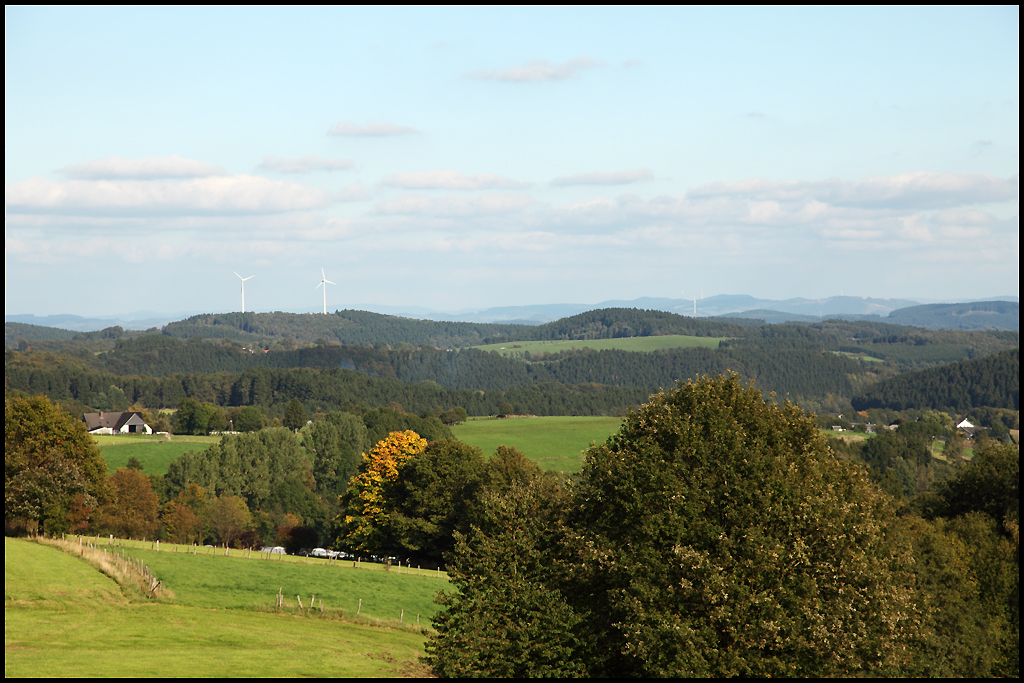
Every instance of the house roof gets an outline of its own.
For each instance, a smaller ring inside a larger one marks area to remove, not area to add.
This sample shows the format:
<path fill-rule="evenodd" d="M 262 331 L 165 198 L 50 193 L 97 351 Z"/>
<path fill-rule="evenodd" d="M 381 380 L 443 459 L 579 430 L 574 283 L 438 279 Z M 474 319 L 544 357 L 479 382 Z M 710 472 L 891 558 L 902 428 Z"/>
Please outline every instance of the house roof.
<path fill-rule="evenodd" d="M 97 413 L 85 413 L 83 419 L 86 424 L 87 431 L 92 431 L 103 428 L 109 428 L 116 431 L 130 421 L 136 424 L 145 424 L 141 413 L 135 412 L 101 412 Z M 137 421 L 132 419 L 137 417 Z"/>

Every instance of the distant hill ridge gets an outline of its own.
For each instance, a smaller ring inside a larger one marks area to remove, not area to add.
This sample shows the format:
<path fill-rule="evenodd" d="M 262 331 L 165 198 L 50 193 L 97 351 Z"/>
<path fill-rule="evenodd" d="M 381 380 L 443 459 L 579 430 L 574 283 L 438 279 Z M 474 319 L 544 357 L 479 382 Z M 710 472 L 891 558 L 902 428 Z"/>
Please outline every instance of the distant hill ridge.
<path fill-rule="evenodd" d="M 756 309 L 719 317 L 695 317 L 668 312 L 654 305 L 647 309 L 619 307 L 586 311 L 543 324 L 462 322 L 414 319 L 363 311 L 347 310 L 328 315 L 304 313 L 229 313 L 196 315 L 166 324 L 160 332 L 173 337 L 227 338 L 238 341 L 291 337 L 297 341 L 323 341 L 362 345 L 431 344 L 440 347 L 460 347 L 498 341 L 564 339 L 568 340 L 680 334 L 700 336 L 742 336 L 739 328 L 788 322 L 815 323 L 830 319 L 909 325 L 935 330 L 1019 330 L 1019 302 L 988 301 L 953 304 L 926 304 L 895 309 L 886 316 L 847 313 L 816 316 L 765 309 Z M 17 348 L 21 340 L 107 339 L 145 334 L 112 326 L 98 331 L 78 332 L 9 319 L 5 324 L 5 348 Z M 732 303 L 753 297 L 708 297 L 727 299 Z M 652 305 L 675 300 L 649 300 Z"/>
<path fill-rule="evenodd" d="M 764 321 L 769 324 L 796 322 L 812 323 L 830 319 L 879 322 L 920 327 L 932 330 L 998 330 L 1019 331 L 1019 303 L 1007 301 L 984 301 L 954 304 L 927 304 L 910 306 L 892 311 L 885 316 L 870 314 L 844 313 L 840 314 L 810 315 L 767 309 L 757 309 L 729 314 L 735 318 Z"/>

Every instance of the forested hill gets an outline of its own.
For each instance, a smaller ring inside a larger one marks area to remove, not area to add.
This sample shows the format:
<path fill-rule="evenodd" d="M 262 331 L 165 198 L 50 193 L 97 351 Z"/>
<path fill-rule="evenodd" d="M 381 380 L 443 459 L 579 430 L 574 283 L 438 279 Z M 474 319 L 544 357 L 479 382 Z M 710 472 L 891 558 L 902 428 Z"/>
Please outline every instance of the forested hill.
<path fill-rule="evenodd" d="M 721 347 L 752 347 L 764 350 L 779 349 L 817 349 L 865 356 L 893 362 L 902 369 L 919 369 L 937 364 L 980 357 L 1019 347 L 1019 332 L 1010 331 L 950 330 L 929 330 L 877 321 L 828 320 L 809 324 L 790 323 L 749 328 L 743 336 L 723 341 Z"/>
<path fill-rule="evenodd" d="M 930 408 L 963 414 L 969 410 L 985 407 L 1019 410 L 1019 349 L 1013 349 L 981 358 L 952 363 L 935 368 L 905 373 L 878 383 L 862 394 L 852 399 L 852 404 L 858 411 L 873 408 L 886 408 L 897 410 Z"/>
<path fill-rule="evenodd" d="M 998 301 L 956 304 L 932 304 L 907 307 L 891 312 L 886 320 L 896 324 L 917 326 L 932 329 L 993 330 L 1019 330 L 1019 302 Z"/>
<path fill-rule="evenodd" d="M 508 341 L 586 340 L 669 335 L 682 335 L 702 337 L 733 337 L 748 334 L 748 328 L 761 326 L 763 321 L 726 318 L 695 318 L 657 310 L 644 310 L 625 308 L 609 308 L 586 312 L 541 325 L 519 330 L 511 330 L 509 334 L 517 336 L 491 339 L 485 343 Z"/>
<path fill-rule="evenodd" d="M 317 370 L 350 369 L 375 378 L 417 383 L 432 383 L 451 390 L 508 391 L 515 387 L 538 382 L 572 385 L 597 384 L 653 390 L 704 374 L 721 374 L 730 369 L 756 381 L 758 388 L 784 396 L 820 397 L 829 394 L 850 397 L 854 390 L 849 377 L 865 373 L 866 366 L 842 356 L 813 349 L 669 349 L 648 353 L 615 350 L 570 352 L 542 362 L 528 362 L 474 349 L 449 351 L 426 347 L 417 349 L 391 350 L 349 345 L 327 345 L 289 351 L 247 353 L 235 344 L 177 340 L 159 335 L 119 341 L 112 352 L 71 357 L 41 352 L 6 352 L 5 375 L 10 387 L 28 391 L 53 388 L 61 398 L 74 382 L 82 386 L 98 382 L 91 375 L 165 377 L 188 374 L 238 373 L 260 369 L 286 370 L 303 368 Z M 106 391 L 111 381 L 103 380 L 98 390 Z"/>
<path fill-rule="evenodd" d="M 484 339 L 493 337 L 504 338 L 530 328 L 526 325 L 487 324 L 417 320 L 362 311 L 344 310 L 327 315 L 318 314 L 270 313 L 231 313 L 198 315 L 164 326 L 163 333 L 176 338 L 225 338 L 242 341 L 254 341 L 290 338 L 300 342 L 313 342 L 319 339 L 347 344 L 392 346 L 403 343 L 417 346 L 429 344 L 439 347 L 459 347 L 480 344 Z"/>
<path fill-rule="evenodd" d="M 47 340 L 54 339 L 69 340 L 74 338 L 77 333 L 73 331 L 59 328 L 42 326 L 25 323 L 13 322 L 5 322 L 5 347 L 10 348 L 16 348 L 18 340 Z"/>
<path fill-rule="evenodd" d="M 416 320 L 361 311 L 339 311 L 331 315 L 279 313 L 235 313 L 200 315 L 167 325 L 163 334 L 179 338 L 225 338 L 242 341 L 293 339 L 300 342 L 313 342 L 319 339 L 347 344 L 390 346 L 406 343 L 413 346 L 432 345 L 442 349 L 507 341 L 544 340 L 580 340 L 651 336 L 675 334 L 708 337 L 726 337 L 743 335 L 745 328 L 761 325 L 761 321 L 737 320 L 722 318 L 692 318 L 662 311 L 618 308 L 591 311 L 539 326 L 495 323 L 442 322 L 427 320 Z"/>

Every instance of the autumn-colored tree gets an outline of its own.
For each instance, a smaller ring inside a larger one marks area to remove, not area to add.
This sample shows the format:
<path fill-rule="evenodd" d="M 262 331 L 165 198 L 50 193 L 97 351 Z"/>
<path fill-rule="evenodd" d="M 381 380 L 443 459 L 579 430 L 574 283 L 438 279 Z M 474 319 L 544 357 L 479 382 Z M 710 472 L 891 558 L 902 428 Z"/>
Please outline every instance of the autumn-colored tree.
<path fill-rule="evenodd" d="M 397 479 L 400 468 L 409 460 L 425 450 L 428 441 L 412 430 L 393 432 L 364 455 L 359 473 L 350 480 L 349 489 L 345 495 L 346 511 L 338 544 L 361 550 L 375 549 L 384 542 L 389 519 L 389 512 L 386 506 L 387 492 Z"/>
<path fill-rule="evenodd" d="M 175 499 L 167 503 L 164 507 L 162 521 L 169 541 L 179 543 L 198 543 L 203 541 L 210 511 L 210 507 L 203 489 L 195 483 L 189 483 L 185 490 L 180 491 Z"/>
<path fill-rule="evenodd" d="M 130 468 L 119 468 L 115 474 L 110 477 L 111 491 L 111 499 L 103 509 L 103 526 L 118 536 L 124 538 L 154 538 L 158 526 L 157 517 L 160 505 L 152 489 L 150 479 L 138 470 Z"/>

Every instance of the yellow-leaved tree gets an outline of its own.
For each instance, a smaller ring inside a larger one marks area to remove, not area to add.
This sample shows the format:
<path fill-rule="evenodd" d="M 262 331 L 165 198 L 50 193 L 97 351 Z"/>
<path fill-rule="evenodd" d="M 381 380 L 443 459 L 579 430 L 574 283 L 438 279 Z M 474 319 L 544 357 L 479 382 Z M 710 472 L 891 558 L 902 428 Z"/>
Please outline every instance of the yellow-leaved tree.
<path fill-rule="evenodd" d="M 387 508 L 387 492 L 397 479 L 400 468 L 408 461 L 425 450 L 428 441 L 412 430 L 392 432 L 367 453 L 362 454 L 363 460 L 358 473 L 350 480 L 348 491 L 341 497 L 343 506 L 346 510 L 337 542 L 338 546 L 367 551 L 384 551 L 388 545 L 390 512 Z"/>

